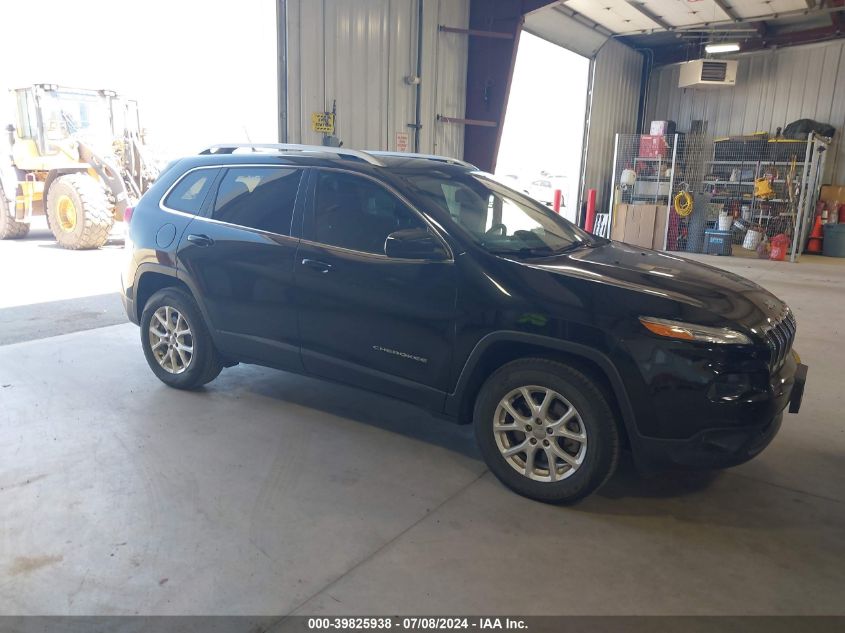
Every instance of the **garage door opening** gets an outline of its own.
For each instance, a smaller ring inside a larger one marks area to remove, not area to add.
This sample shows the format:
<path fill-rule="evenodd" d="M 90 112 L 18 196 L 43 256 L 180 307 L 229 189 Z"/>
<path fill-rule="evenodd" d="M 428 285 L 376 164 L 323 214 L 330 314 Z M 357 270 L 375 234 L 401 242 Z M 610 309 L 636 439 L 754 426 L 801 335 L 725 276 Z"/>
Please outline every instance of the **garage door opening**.
<path fill-rule="evenodd" d="M 589 59 L 524 31 L 520 38 L 495 173 L 511 186 L 525 192 L 544 203 L 552 205 L 555 189 L 561 189 L 563 197 L 562 215 L 575 221 L 582 152 L 590 64 Z"/>

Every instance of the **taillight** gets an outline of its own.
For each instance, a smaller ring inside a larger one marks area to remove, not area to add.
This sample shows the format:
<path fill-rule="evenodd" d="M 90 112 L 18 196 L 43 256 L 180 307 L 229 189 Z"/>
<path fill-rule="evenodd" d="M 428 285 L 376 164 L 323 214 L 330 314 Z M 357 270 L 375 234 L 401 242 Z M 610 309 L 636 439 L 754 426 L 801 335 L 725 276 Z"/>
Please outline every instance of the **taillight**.
<path fill-rule="evenodd" d="M 134 207 L 127 207 L 124 211 L 123 216 L 124 222 L 128 224 L 131 220 L 134 211 Z"/>

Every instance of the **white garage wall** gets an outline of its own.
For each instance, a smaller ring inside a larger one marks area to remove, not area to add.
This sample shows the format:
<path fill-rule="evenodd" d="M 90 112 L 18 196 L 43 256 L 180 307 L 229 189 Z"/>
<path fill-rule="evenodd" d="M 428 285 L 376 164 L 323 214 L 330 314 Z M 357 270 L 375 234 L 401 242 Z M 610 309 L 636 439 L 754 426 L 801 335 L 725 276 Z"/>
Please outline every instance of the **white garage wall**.
<path fill-rule="evenodd" d="M 845 184 L 845 143 L 839 142 L 845 130 L 845 43 L 841 40 L 822 44 L 793 47 L 738 56 L 739 62 L 736 86 L 732 88 L 678 89 L 679 65 L 659 67 L 651 74 L 645 120 L 676 120 L 680 131 L 688 131 L 691 120 L 707 120 L 709 134 L 717 136 L 765 131 L 774 134 L 777 129 L 796 119 L 809 118 L 829 123 L 837 128 L 835 143 L 826 164 L 826 180 Z"/>
<path fill-rule="evenodd" d="M 333 100 L 337 102 L 336 134 L 346 147 L 396 150 L 396 132 L 407 132 L 410 138 L 409 150 L 413 151 L 414 130 L 406 125 L 414 123 L 416 88 L 406 83 L 405 78 L 416 73 L 418 3 L 413 0 L 286 0 L 287 46 L 287 113 L 289 142 L 320 143 L 321 135 L 311 130 L 311 112 L 331 109 Z M 438 25 L 468 28 L 469 0 L 424 0 L 423 35 L 420 151 L 463 157 L 463 126 L 438 122 L 437 115 L 464 118 L 468 36 L 439 32 Z"/>
<path fill-rule="evenodd" d="M 582 199 L 586 199 L 586 189 L 597 188 L 597 209 L 600 213 L 606 210 L 610 200 L 610 191 L 613 173 L 614 143 L 616 133 L 636 133 L 642 73 L 643 58 L 641 54 L 611 38 L 598 52 L 594 59 L 591 104 L 588 114 L 584 165 Z"/>

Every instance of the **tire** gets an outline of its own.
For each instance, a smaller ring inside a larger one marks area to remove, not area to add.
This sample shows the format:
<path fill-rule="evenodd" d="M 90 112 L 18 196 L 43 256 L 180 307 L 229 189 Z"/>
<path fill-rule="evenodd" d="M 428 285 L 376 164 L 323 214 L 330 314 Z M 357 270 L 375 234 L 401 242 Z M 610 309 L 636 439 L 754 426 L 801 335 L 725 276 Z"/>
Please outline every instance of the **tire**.
<path fill-rule="evenodd" d="M 71 250 L 94 249 L 104 246 L 114 223 L 113 209 L 104 190 L 95 179 L 86 174 L 77 173 L 58 177 L 51 185 L 47 194 L 47 209 L 48 225 L 60 246 Z"/>
<path fill-rule="evenodd" d="M 6 199 L 4 191 L 0 187 L 0 239 L 19 239 L 24 237 L 29 233 L 30 227 L 29 223 L 19 222 L 14 219 Z"/>
<path fill-rule="evenodd" d="M 619 458 L 620 436 L 616 419 L 602 389 L 584 374 L 564 364 L 544 359 L 529 358 L 510 362 L 493 373 L 483 385 L 476 399 L 473 422 L 477 441 L 488 467 L 501 482 L 522 496 L 548 503 L 573 503 L 584 498 L 602 486 L 614 472 Z M 540 409 L 549 393 L 549 412 L 543 416 Z M 523 446 L 527 449 L 506 457 L 505 451 Z M 526 393 L 533 399 L 529 415 Z M 519 421 L 503 404 L 507 400 Z M 529 449 L 534 451 L 533 463 L 529 461 Z M 554 471 L 548 467 L 550 458 L 554 460 Z M 566 453 L 568 460 L 561 458 L 559 453 Z M 532 477 L 526 476 L 530 467 Z"/>
<path fill-rule="evenodd" d="M 216 378 L 222 370 L 222 366 L 205 322 L 195 301 L 190 295 L 180 289 L 171 287 L 158 291 L 147 301 L 140 319 L 141 344 L 147 361 L 154 374 L 167 385 L 174 388 L 189 390 L 196 389 Z M 188 330 L 188 334 L 169 338 L 165 345 L 171 345 L 173 349 L 154 346 L 153 339 L 157 343 L 163 340 L 153 335 L 151 328 L 161 333 L 170 333 L 171 329 L 165 328 L 159 317 L 163 317 L 180 331 Z M 190 347 L 191 351 L 189 358 L 187 352 L 186 347 Z M 182 354 L 178 353 L 181 344 Z"/>

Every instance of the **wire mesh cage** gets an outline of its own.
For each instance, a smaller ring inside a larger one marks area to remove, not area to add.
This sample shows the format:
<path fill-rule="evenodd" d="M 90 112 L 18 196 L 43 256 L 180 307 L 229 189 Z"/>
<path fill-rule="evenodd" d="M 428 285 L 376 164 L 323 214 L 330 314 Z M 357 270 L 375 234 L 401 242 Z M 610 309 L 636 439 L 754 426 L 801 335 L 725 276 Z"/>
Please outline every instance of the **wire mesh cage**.
<path fill-rule="evenodd" d="M 789 256 L 793 262 L 804 248 L 812 223 L 812 208 L 821 184 L 827 140 L 812 135 L 803 140 L 773 138 L 760 134 L 712 139 L 707 135 L 705 122 L 694 122 L 690 133 L 661 136 L 647 135 L 616 135 L 613 190 L 608 236 L 638 245 L 672 251 L 725 255 L 746 253 L 779 259 Z"/>
<path fill-rule="evenodd" d="M 657 135 L 617 134 L 615 140 L 614 165 L 611 202 L 608 209 L 609 221 L 606 235 L 614 239 L 645 247 L 662 249 L 666 247 L 666 226 L 669 206 L 680 178 L 684 176 L 679 157 L 685 153 L 685 134 Z"/>

